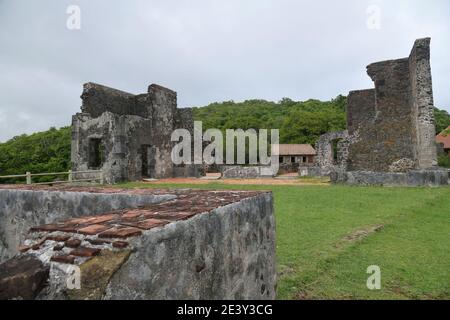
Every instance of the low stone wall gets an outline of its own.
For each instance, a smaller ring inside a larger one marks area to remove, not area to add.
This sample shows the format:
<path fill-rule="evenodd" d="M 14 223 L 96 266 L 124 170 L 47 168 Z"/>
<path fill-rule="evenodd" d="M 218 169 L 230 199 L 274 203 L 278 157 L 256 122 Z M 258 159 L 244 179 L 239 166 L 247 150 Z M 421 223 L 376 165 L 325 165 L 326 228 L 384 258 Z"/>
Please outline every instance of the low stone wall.
<path fill-rule="evenodd" d="M 35 299 L 274 299 L 276 294 L 275 241 L 275 222 L 271 192 L 241 191 L 207 191 L 183 189 L 179 190 L 122 190 L 108 195 L 124 194 L 149 197 L 153 202 L 135 209 L 115 210 L 32 227 L 29 234 L 20 247 L 20 253 L 0 266 L 0 299 L 22 298 Z M 29 190 L 36 199 L 53 192 L 56 198 L 62 196 L 64 192 L 53 190 Z M 80 288 L 70 288 L 68 284 L 78 269 L 80 274 Z M 28 196 L 26 190 L 14 190 L 19 194 Z M 104 197 L 102 193 L 92 193 L 93 197 Z"/>
<path fill-rule="evenodd" d="M 278 175 L 282 174 L 295 173 L 299 171 L 300 163 L 280 163 L 279 166 Z"/>
<path fill-rule="evenodd" d="M 298 169 L 298 173 L 300 177 L 317 177 L 328 176 L 329 174 L 328 170 L 322 170 L 322 168 L 318 166 L 300 166 Z"/>
<path fill-rule="evenodd" d="M 242 178 L 246 179 L 257 178 L 273 177 L 274 175 L 269 167 L 263 166 L 222 166 L 221 169 L 222 174 L 222 178 Z"/>
<path fill-rule="evenodd" d="M 181 166 L 174 166 L 172 170 L 173 170 L 173 177 L 200 177 L 205 176 L 205 172 L 204 168 L 200 165 L 196 165 L 192 164 L 193 165 Z"/>
<path fill-rule="evenodd" d="M 450 185 L 450 170 L 441 168 L 443 169 L 429 170 L 412 170 L 404 173 L 384 172 L 358 171 L 352 171 L 342 172 L 336 171 L 331 173 L 331 181 L 337 183 L 343 183 L 351 185 L 374 185 L 397 186 L 439 186 Z"/>

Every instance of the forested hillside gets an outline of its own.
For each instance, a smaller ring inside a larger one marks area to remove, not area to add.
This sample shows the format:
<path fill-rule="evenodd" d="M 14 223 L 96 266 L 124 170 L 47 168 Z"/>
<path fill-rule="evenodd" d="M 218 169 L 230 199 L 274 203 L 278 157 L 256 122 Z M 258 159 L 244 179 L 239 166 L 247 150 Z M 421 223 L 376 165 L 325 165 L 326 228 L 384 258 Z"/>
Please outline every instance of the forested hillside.
<path fill-rule="evenodd" d="M 31 134 L 33 135 L 23 135 L 17 136 L 4 143 L 0 143 L 0 175 L 6 175 L 23 174 L 28 171 L 33 173 L 54 172 L 58 172 L 67 171 L 70 167 L 71 131 L 70 127 L 65 127 L 58 129 L 52 128 L 47 131 Z M 35 179 L 44 182 L 45 178 Z M 0 180 L 3 184 L 6 180 Z"/>
<path fill-rule="evenodd" d="M 223 129 L 235 129 L 240 128 L 245 130 L 251 128 L 280 129 L 280 143 L 314 143 L 321 134 L 331 131 L 339 131 L 345 129 L 345 111 L 346 97 L 339 96 L 335 99 L 324 102 L 316 100 L 310 100 L 303 102 L 297 102 L 285 97 L 279 103 L 262 100 L 249 100 L 242 102 L 236 103 L 232 101 L 219 103 L 214 103 L 204 107 L 198 108 L 194 108 L 194 119 L 203 121 L 203 129 L 214 128 Z"/>
<path fill-rule="evenodd" d="M 211 104 L 207 106 L 194 108 L 194 118 L 203 122 L 203 131 L 209 128 L 228 129 L 247 129 L 251 128 L 280 129 L 280 143 L 309 143 L 314 144 L 318 137 L 325 132 L 343 130 L 345 126 L 345 109 L 346 99 L 343 95 L 329 101 L 311 100 L 300 102 L 285 98 L 278 102 L 273 102 L 262 100 L 249 100 L 242 102 L 235 102 L 231 101 Z M 0 143 L 0 175 L 22 174 L 28 171 L 35 173 L 44 172 L 54 172 L 65 171 L 70 168 L 70 127 L 65 127 L 58 129 L 52 128 L 47 131 L 28 135 L 20 135 L 4 143 Z M 440 132 L 450 125 L 450 116 L 447 111 L 435 109 L 436 125 L 436 133 Z"/>

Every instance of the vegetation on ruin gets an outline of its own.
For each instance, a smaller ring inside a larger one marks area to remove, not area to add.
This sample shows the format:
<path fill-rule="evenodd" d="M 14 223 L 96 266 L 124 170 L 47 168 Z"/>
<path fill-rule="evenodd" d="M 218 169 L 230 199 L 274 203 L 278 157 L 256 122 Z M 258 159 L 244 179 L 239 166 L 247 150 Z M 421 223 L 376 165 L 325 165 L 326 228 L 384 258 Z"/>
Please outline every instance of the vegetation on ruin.
<path fill-rule="evenodd" d="M 275 202 L 278 271 L 279 275 L 278 299 L 450 299 L 450 256 L 448 232 L 448 208 L 450 208 L 450 188 L 353 187 L 340 185 L 328 186 L 229 185 L 212 182 L 206 185 L 129 183 L 119 187 L 184 187 L 208 189 L 260 189 L 273 191 Z M 366 273 L 369 265 L 378 265 L 381 269 L 381 290 L 368 290 L 366 286 L 367 278 L 371 275 Z"/>
<path fill-rule="evenodd" d="M 309 100 L 301 102 L 285 98 L 278 102 L 274 102 L 262 100 L 247 100 L 243 102 L 235 102 L 231 101 L 216 103 L 193 109 L 195 120 L 203 121 L 203 129 L 216 128 L 223 130 L 227 129 L 272 128 L 280 128 L 280 143 L 309 143 L 314 144 L 321 134 L 332 131 L 339 131 L 345 129 L 345 113 L 346 97 L 340 95 L 329 101 Z M 28 171 L 35 173 L 67 171 L 70 167 L 70 127 L 65 127 L 58 129 L 52 128 L 46 131 L 33 134 L 17 136 L 4 143 L 0 143 L 0 175 L 23 174 Z M 450 116 L 447 111 L 435 108 L 436 132 L 439 133 L 450 125 Z M 51 181 L 56 177 L 41 177 L 35 181 Z M 14 182 L 17 180 L 1 180 L 0 183 Z M 446 166 L 445 159 L 440 162 Z"/>
<path fill-rule="evenodd" d="M 444 154 L 438 156 L 438 165 L 442 167 L 450 168 L 450 157 L 448 155 Z"/>

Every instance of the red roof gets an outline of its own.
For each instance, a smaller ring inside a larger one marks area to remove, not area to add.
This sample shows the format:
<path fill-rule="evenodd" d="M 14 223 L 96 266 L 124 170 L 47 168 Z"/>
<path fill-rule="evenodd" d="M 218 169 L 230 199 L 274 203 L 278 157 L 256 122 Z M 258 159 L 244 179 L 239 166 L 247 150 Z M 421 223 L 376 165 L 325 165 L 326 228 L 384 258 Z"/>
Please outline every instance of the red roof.
<path fill-rule="evenodd" d="M 444 149 L 450 149 L 450 126 L 448 126 L 447 129 L 446 129 L 436 136 L 436 142 L 439 143 L 443 143 L 444 145 Z"/>
<path fill-rule="evenodd" d="M 276 155 L 275 154 L 284 156 L 293 155 L 316 155 L 316 152 L 314 148 L 309 144 L 279 144 L 279 150 L 277 154 L 275 151 L 275 146 L 277 145 L 272 145 L 272 155 Z"/>

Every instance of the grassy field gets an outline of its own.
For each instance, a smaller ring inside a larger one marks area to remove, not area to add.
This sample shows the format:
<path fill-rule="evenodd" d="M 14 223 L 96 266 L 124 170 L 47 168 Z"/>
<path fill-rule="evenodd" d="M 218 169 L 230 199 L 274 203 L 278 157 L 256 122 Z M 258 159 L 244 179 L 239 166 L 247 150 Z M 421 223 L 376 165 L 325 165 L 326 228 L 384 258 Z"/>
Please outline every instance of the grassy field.
<path fill-rule="evenodd" d="M 139 183 L 120 185 L 130 187 L 187 187 L 207 189 L 256 189 L 273 190 L 277 225 L 278 299 L 450 299 L 450 188 L 399 188 L 377 187 L 258 185 L 225 185 L 212 182 L 205 185 L 173 184 L 160 184 L 156 185 Z M 365 271 L 369 265 L 378 265 L 381 269 L 381 290 L 367 290 L 366 281 L 369 276 Z"/>

